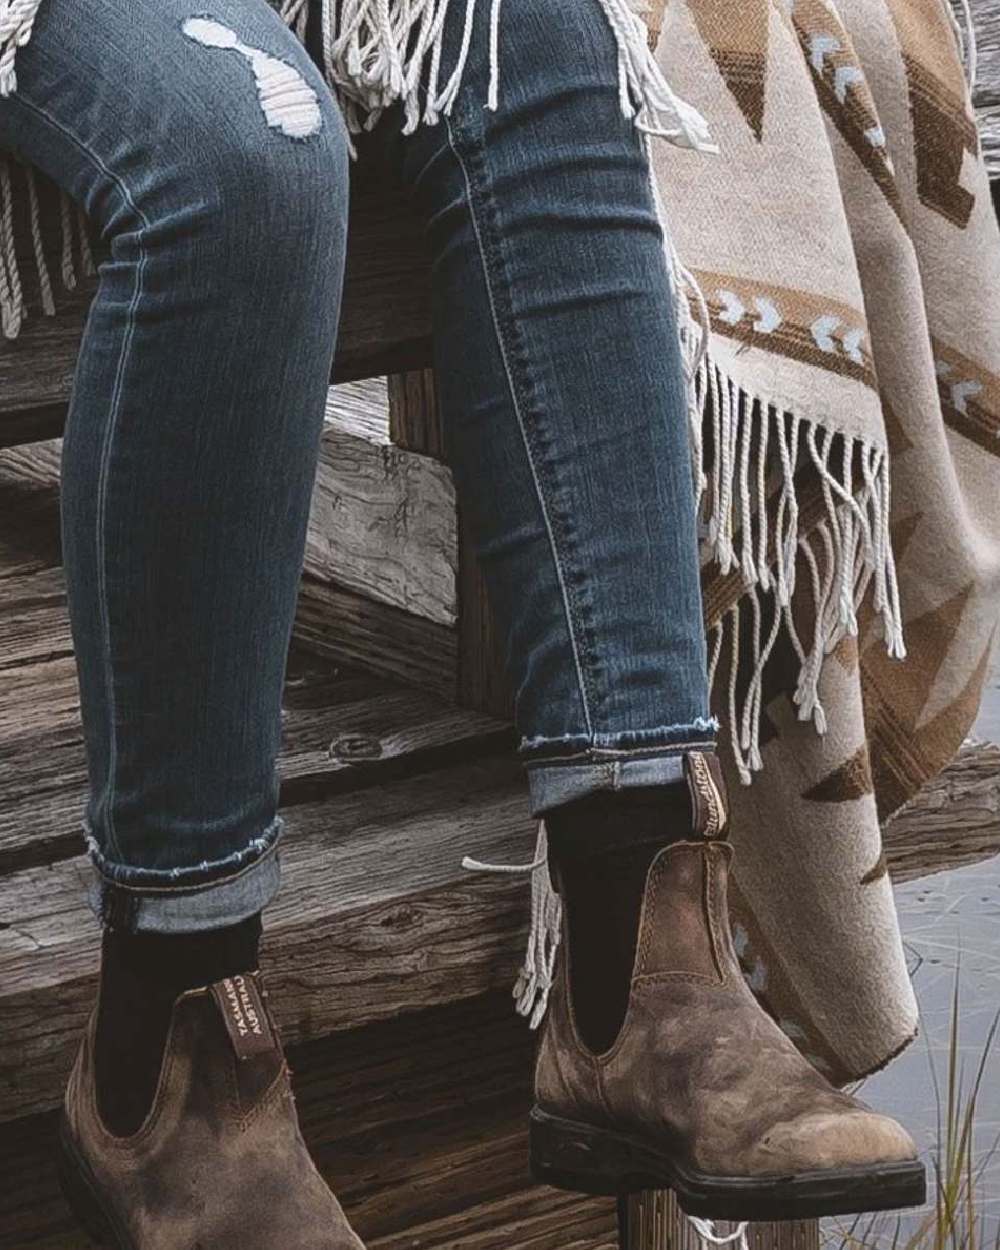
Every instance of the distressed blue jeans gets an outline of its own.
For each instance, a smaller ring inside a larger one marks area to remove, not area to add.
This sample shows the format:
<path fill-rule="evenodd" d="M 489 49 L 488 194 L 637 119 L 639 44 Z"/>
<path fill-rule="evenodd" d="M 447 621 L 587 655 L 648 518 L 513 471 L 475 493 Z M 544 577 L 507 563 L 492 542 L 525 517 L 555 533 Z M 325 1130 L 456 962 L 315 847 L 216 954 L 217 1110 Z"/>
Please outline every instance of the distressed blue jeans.
<path fill-rule="evenodd" d="M 149 931 L 188 931 L 233 923 L 263 907 L 278 888 L 280 704 L 341 298 L 349 171 L 348 142 L 338 108 L 310 56 L 262 0 L 48 0 L 18 61 L 19 91 L 0 103 L 0 142 L 43 170 L 82 204 L 109 247 L 81 349 L 63 450 L 62 530 L 90 780 L 85 826 L 96 874 L 95 904 L 106 921 Z M 616 42 L 595 0 L 505 0 L 499 108 L 485 109 L 489 71 L 488 7 L 478 7 L 462 89 L 451 116 L 405 137 L 392 111 L 379 123 L 426 222 L 432 253 L 436 361 L 449 454 L 505 641 L 533 809 L 538 814 L 594 790 L 674 782 L 686 748 L 712 742 L 683 382 L 668 277 L 642 141 L 619 107 Z M 456 54 L 466 6 L 454 5 L 441 72 Z"/>

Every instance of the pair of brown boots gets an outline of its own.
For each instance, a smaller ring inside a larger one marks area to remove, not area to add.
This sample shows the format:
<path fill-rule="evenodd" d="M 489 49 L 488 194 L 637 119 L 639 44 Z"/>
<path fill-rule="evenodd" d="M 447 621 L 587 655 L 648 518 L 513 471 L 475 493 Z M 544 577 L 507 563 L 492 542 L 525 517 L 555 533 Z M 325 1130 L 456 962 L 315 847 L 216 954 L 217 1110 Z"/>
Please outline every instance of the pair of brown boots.
<path fill-rule="evenodd" d="M 725 892 L 732 848 L 723 839 L 722 781 L 713 755 L 688 756 L 690 837 L 652 848 L 640 838 L 617 849 L 621 871 L 643 873 L 630 913 L 602 915 L 593 883 L 616 870 L 605 846 L 554 869 L 564 906 L 564 941 L 538 1058 L 531 1128 L 531 1166 L 537 1181 L 590 1193 L 623 1194 L 646 1188 L 674 1188 L 684 1211 L 713 1218 L 781 1220 L 922 1203 L 925 1177 L 911 1140 L 896 1123 L 832 1087 L 805 1059 L 758 1004 L 741 975 L 729 930 Z M 72 1205 L 95 1241 L 120 1250 L 353 1250 L 362 1245 L 312 1162 L 302 1139 L 281 1046 L 259 974 L 254 972 L 183 994 L 176 1002 L 153 1106 L 143 1125 L 131 1137 L 114 1137 L 103 1124 L 96 1104 L 93 1019 L 69 1082 L 61 1134 L 63 1184 Z M 612 994 L 588 994 L 588 961 L 601 959 L 600 934 L 609 931 L 630 936 L 612 962 L 628 969 Z"/>

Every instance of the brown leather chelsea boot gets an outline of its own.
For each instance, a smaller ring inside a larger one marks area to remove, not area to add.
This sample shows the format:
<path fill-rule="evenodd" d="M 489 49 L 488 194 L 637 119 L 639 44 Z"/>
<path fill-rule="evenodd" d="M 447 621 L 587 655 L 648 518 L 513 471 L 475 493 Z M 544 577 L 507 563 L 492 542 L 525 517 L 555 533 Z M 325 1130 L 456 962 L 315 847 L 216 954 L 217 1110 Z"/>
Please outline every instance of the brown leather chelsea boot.
<path fill-rule="evenodd" d="M 134 1135 L 118 1138 L 107 1131 L 98 1113 L 93 1066 L 94 1017 L 90 1022 L 70 1078 L 60 1132 L 61 1179 L 69 1203 L 95 1242 L 115 1250 L 336 1250 L 364 1250 L 337 1201 L 313 1165 L 300 1132 L 286 1064 L 258 972 L 183 993 L 175 1002 L 155 1099 L 146 1120 Z"/>
<path fill-rule="evenodd" d="M 573 967 L 574 953 L 593 950 L 593 941 L 573 944 L 574 925 L 607 926 L 610 918 L 593 909 L 593 891 L 580 893 L 586 914 L 574 914 L 573 872 L 553 873 L 563 901 L 563 941 L 536 1068 L 536 1104 L 531 1115 L 531 1164 L 537 1181 L 582 1192 L 619 1195 L 650 1188 L 674 1190 L 683 1210 L 692 1215 L 731 1220 L 786 1220 L 917 1205 L 925 1199 L 925 1172 L 910 1138 L 899 1125 L 832 1086 L 803 1056 L 759 1004 L 744 981 L 732 943 L 727 908 L 727 881 L 733 848 L 720 835 L 721 779 L 715 759 L 702 755 L 687 764 L 692 795 L 689 837 L 649 852 L 649 867 L 636 894 L 630 979 L 620 995 L 609 995 L 608 1021 L 595 1021 L 593 1002 L 584 1017 L 575 1008 L 587 999 L 587 967 Z M 603 848 L 608 863 L 590 871 L 614 873 L 614 848 Z"/>

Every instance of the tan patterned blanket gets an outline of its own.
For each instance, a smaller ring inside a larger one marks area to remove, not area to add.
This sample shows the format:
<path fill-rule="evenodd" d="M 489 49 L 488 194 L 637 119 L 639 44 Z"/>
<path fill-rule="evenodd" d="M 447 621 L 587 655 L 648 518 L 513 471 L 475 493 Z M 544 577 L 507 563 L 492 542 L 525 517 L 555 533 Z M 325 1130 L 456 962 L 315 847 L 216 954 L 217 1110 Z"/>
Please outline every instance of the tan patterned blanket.
<path fill-rule="evenodd" d="M 712 157 L 654 144 L 656 175 L 677 253 L 704 296 L 702 308 L 690 283 L 692 312 L 708 319 L 707 357 L 698 364 L 699 331 L 688 326 L 688 354 L 696 369 L 692 431 L 702 468 L 706 609 L 711 632 L 716 710 L 730 732 L 726 746 L 738 848 L 735 911 L 742 959 L 756 989 L 810 1056 L 841 1082 L 878 1068 L 913 1037 L 917 1019 L 880 843 L 879 824 L 952 758 L 975 717 L 1000 611 L 1000 240 L 979 150 L 962 57 L 962 34 L 945 0 L 671 0 L 648 15 L 660 63 L 673 87 L 706 117 L 721 154 Z"/>

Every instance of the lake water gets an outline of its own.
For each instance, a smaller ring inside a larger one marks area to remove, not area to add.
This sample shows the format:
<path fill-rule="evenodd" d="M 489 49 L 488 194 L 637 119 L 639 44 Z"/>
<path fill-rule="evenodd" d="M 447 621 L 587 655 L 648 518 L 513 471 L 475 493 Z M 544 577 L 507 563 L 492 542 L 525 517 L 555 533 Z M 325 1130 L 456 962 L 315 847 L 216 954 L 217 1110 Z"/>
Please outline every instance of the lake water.
<path fill-rule="evenodd" d="M 981 863 L 897 886 L 896 896 L 909 963 L 922 1014 L 922 1035 L 890 1068 L 865 1082 L 859 1096 L 905 1123 L 924 1151 L 931 1177 L 939 1139 L 938 1085 L 942 1120 L 946 1114 L 952 1002 L 957 975 L 960 1000 L 960 1053 L 966 1087 L 970 1089 L 1000 1006 L 1000 857 Z M 1000 1042 L 989 1052 L 976 1115 L 977 1216 L 982 1226 L 973 1244 L 990 1248 L 1000 1244 Z M 974 735 L 1000 743 L 1000 668 L 991 679 Z M 853 1232 L 868 1244 L 891 1247 L 897 1219 L 894 1215 L 869 1228 L 864 1219 Z M 830 1221 L 823 1225 L 827 1243 L 837 1244 L 850 1227 L 850 1221 Z M 926 1214 L 908 1213 L 901 1220 L 903 1239 L 917 1230 Z"/>

